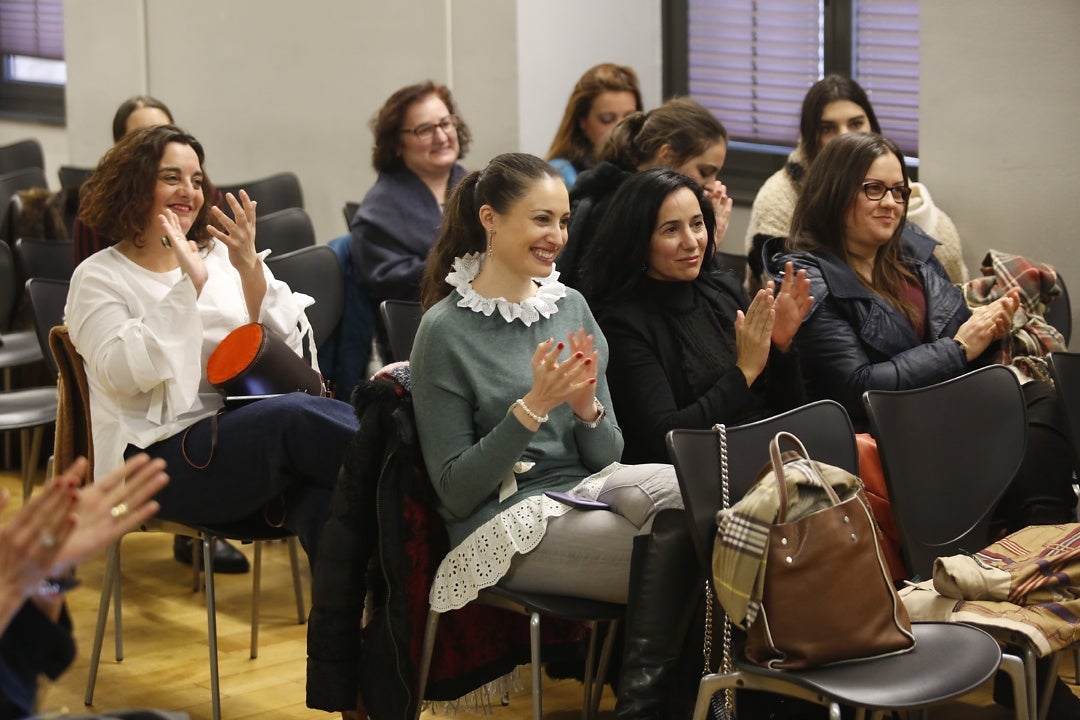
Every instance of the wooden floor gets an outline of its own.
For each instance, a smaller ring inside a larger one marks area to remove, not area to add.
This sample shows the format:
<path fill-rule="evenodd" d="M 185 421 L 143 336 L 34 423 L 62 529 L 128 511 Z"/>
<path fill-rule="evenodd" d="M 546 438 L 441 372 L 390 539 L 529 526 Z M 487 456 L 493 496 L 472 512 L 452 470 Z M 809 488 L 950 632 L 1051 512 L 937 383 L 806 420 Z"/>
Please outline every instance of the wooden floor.
<path fill-rule="evenodd" d="M 113 626 L 110 620 L 97 681 L 94 711 L 135 706 L 187 711 L 194 720 L 211 718 L 205 605 L 201 594 L 192 592 L 190 569 L 172 560 L 170 535 L 134 533 L 123 541 L 124 635 L 124 661 L 116 662 L 113 652 Z M 306 626 L 298 624 L 291 590 L 287 546 L 274 542 L 265 549 L 259 658 L 249 658 L 251 575 L 220 575 L 217 584 L 218 625 L 223 717 L 228 719 L 327 718 L 328 714 L 305 707 Z M 40 702 L 41 710 L 84 711 L 83 701 L 104 563 L 101 556 L 79 568 L 82 584 L 68 598 L 80 652 L 74 664 L 59 681 L 44 688 Z M 991 704 L 987 688 L 966 699 L 930 711 L 931 720 L 993 720 L 1011 717 L 1008 712 Z M 574 681 L 544 681 L 545 718 L 559 720 L 580 717 L 581 686 Z M 496 704 L 490 716 L 496 720 L 525 720 L 531 717 L 531 707 L 527 691 L 512 696 L 508 707 Z M 14 472 L 0 472 L 0 485 L 10 490 L 17 508 L 22 488 Z M 600 718 L 612 719 L 613 698 L 606 690 Z M 528 686 L 528 668 L 521 668 L 522 680 Z M 305 597 L 310 600 L 310 583 L 306 583 Z M 252 557 L 250 545 L 241 549 Z"/>

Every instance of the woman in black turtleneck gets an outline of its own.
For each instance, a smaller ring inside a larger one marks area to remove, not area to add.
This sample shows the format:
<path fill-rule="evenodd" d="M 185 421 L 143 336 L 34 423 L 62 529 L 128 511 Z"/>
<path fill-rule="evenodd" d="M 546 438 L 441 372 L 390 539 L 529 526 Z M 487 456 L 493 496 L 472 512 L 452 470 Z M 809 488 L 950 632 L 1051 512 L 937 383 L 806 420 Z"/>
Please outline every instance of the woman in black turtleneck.
<path fill-rule="evenodd" d="M 805 398 L 792 340 L 810 305 L 806 276 L 788 267 L 779 294 L 771 286 L 759 291 L 750 303 L 738 278 L 728 273 L 705 270 L 715 249 L 713 206 L 694 180 L 670 170 L 657 168 L 635 174 L 619 188 L 592 242 L 582 268 L 582 288 L 610 345 L 608 376 L 614 410 L 625 439 L 623 463 L 668 462 L 664 439 L 668 430 L 679 428 L 709 428 L 715 423 L 738 424 L 769 416 L 804 403 Z"/>

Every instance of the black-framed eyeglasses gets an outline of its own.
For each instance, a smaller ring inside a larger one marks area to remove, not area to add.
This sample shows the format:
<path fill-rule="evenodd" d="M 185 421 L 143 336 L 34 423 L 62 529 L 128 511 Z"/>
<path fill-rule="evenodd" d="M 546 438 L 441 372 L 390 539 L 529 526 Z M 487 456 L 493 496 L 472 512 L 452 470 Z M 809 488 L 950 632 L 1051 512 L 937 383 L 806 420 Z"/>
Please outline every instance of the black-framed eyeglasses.
<path fill-rule="evenodd" d="M 423 141 L 430 140 L 434 135 L 437 128 L 442 129 L 445 134 L 449 135 L 452 130 L 456 131 L 459 125 L 459 118 L 455 115 L 448 115 L 442 119 L 437 123 L 424 123 L 413 128 L 399 130 L 400 133 L 412 133 L 419 139 Z"/>
<path fill-rule="evenodd" d="M 861 187 L 866 198 L 872 201 L 879 201 L 885 196 L 886 192 L 890 193 L 894 201 L 900 204 L 906 204 L 911 194 L 911 188 L 903 185 L 887 186 L 880 182 L 864 182 Z"/>

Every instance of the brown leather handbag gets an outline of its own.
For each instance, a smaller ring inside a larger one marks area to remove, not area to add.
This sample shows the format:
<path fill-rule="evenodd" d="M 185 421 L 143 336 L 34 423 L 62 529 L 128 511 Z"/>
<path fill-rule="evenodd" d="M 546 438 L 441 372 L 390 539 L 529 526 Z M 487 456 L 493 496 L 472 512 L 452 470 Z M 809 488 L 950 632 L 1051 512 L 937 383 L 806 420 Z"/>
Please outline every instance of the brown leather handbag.
<path fill-rule="evenodd" d="M 770 443 L 771 467 L 767 467 L 742 500 L 718 515 L 719 528 L 714 553 L 714 581 L 726 610 L 735 596 L 742 596 L 742 602 L 734 601 L 733 619 L 747 629 L 746 657 L 752 662 L 773 668 L 802 669 L 826 664 L 907 652 L 916 645 L 908 615 L 890 580 L 874 522 L 859 479 L 844 470 L 810 460 L 802 443 L 790 433 L 778 433 Z M 789 441 L 799 451 L 781 456 L 779 442 Z"/>

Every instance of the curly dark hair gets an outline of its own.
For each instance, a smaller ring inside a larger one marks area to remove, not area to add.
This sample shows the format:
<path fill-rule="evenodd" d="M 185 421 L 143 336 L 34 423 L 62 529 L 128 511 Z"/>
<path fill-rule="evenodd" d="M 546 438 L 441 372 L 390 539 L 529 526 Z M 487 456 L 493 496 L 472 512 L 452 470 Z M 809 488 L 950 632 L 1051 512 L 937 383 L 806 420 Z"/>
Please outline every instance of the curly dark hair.
<path fill-rule="evenodd" d="M 403 167 L 404 161 L 397 151 L 399 142 L 398 134 L 402 127 L 405 115 L 411 105 L 433 94 L 438 96 L 446 106 L 450 114 L 458 117 L 457 134 L 459 149 L 459 159 L 465 157 L 471 143 L 471 132 L 458 111 L 449 88 L 443 85 L 437 85 L 429 80 L 399 89 L 390 96 L 368 124 L 374 135 L 374 145 L 372 149 L 372 166 L 378 173 L 387 172 Z"/>
<path fill-rule="evenodd" d="M 154 201 L 154 190 L 160 162 L 168 143 L 178 143 L 189 146 L 195 151 L 201 167 L 205 159 L 203 148 L 195 138 L 174 126 L 167 125 L 140 129 L 124 136 L 100 160 L 94 172 L 82 187 L 79 219 L 96 232 L 115 241 L 130 240 L 138 244 L 138 238 L 153 219 L 149 217 Z M 213 239 L 206 227 L 213 217 L 210 212 L 212 202 L 206 197 L 187 235 L 188 239 L 194 241 L 201 247 L 207 247 Z M 204 170 L 203 184 L 209 182 Z"/>

